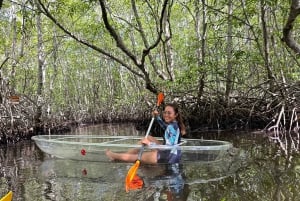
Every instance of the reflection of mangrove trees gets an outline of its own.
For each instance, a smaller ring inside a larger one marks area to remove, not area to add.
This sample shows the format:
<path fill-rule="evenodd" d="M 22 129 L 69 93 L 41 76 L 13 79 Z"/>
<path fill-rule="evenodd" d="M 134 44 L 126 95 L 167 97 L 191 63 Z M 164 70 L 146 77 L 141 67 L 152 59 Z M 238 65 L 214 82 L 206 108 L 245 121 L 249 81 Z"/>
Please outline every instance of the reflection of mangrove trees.
<path fill-rule="evenodd" d="M 1 143 L 16 141 L 27 136 L 43 132 L 57 132 L 79 124 L 118 121 L 139 120 L 149 118 L 151 109 L 155 103 L 155 93 L 162 90 L 166 95 L 166 102 L 175 101 L 181 105 L 187 121 L 193 130 L 200 127 L 222 129 L 267 128 L 271 131 L 293 130 L 298 129 L 299 85 L 299 63 L 296 55 L 299 51 L 298 44 L 291 36 L 297 37 L 299 32 L 291 33 L 299 27 L 295 20 L 299 14 L 298 1 L 213 1 L 171 1 L 167 0 L 154 2 L 146 1 L 91 1 L 69 0 L 63 2 L 55 1 L 17 1 L 1 1 L 1 28 L 0 86 L 0 129 Z"/>
<path fill-rule="evenodd" d="M 185 185 L 183 190 L 188 196 L 188 200 L 231 200 L 235 201 L 246 200 L 260 200 L 277 201 L 286 199 L 295 200 L 300 196 L 299 188 L 300 186 L 300 163 L 299 154 L 295 153 L 292 149 L 288 149 L 286 156 L 269 138 L 255 135 L 238 133 L 239 134 L 230 134 L 214 136 L 216 138 L 222 138 L 227 137 L 233 140 L 234 145 L 238 150 L 231 152 L 230 158 L 225 158 L 223 162 L 219 161 L 210 163 L 192 164 L 187 164 L 182 175 L 184 179 Z M 88 165 L 79 161 L 72 161 L 53 159 L 49 157 L 42 158 L 41 153 L 33 144 L 21 144 L 10 146 L 0 149 L 0 194 L 3 194 L 12 188 L 17 197 L 26 200 L 32 200 L 33 197 L 54 200 L 70 198 L 86 199 L 88 195 L 96 199 L 96 197 L 111 200 L 132 200 L 131 196 L 135 196 L 136 200 L 145 200 L 158 192 L 163 196 L 165 188 L 157 189 L 152 185 L 148 185 L 141 191 L 135 191 L 129 194 L 124 191 L 124 178 L 129 168 L 133 164 L 111 163 L 89 163 Z M 148 168 L 141 166 L 138 174 L 144 178 L 160 175 L 160 171 L 152 167 Z M 82 171 L 85 167 L 87 174 L 83 175 Z M 163 179 L 159 176 L 156 180 Z"/>
<path fill-rule="evenodd" d="M 40 162 L 41 158 L 37 153 L 37 148 L 34 144 L 26 143 L 21 143 L 23 144 L 14 145 L 14 147 L 1 147 L 0 152 L 0 195 L 6 194 L 9 190 L 13 190 L 14 194 L 14 197 L 21 197 L 25 194 L 28 189 L 28 187 L 33 188 L 37 185 L 37 179 L 34 175 L 36 174 L 37 170 L 37 166 Z M 30 194 L 27 195 L 30 196 Z"/>
<path fill-rule="evenodd" d="M 299 155 L 294 155 L 294 157 L 286 157 L 278 153 L 278 148 L 266 141 L 264 144 L 259 144 L 247 150 L 243 155 L 246 156 L 240 163 L 236 161 L 239 167 L 237 169 L 231 176 L 217 182 L 212 182 L 195 185 L 189 187 L 193 190 L 194 188 L 199 189 L 197 193 L 191 196 L 192 200 L 199 200 L 200 198 L 203 200 L 230 200 L 234 201 L 245 200 L 259 200 L 278 201 L 287 199 L 292 200 L 297 200 L 300 196 L 300 192 L 298 191 L 300 184 Z"/>

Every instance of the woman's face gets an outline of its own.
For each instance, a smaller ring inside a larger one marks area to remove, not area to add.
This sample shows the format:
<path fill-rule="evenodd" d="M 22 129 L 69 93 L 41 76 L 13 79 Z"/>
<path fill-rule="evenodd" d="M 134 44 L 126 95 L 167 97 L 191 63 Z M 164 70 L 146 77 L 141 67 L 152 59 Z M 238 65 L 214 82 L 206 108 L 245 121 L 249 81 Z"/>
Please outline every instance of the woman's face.
<path fill-rule="evenodd" d="M 166 123 L 170 123 L 174 121 L 175 119 L 176 121 L 177 114 L 175 112 L 174 108 L 170 106 L 166 106 L 163 113 L 163 117 Z"/>

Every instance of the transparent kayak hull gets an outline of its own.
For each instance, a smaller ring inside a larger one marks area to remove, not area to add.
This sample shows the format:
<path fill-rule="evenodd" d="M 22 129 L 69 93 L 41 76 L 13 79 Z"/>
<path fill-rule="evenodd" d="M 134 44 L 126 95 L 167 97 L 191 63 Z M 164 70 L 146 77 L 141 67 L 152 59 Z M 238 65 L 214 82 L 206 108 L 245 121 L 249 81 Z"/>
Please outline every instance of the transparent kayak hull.
<path fill-rule="evenodd" d="M 105 162 L 109 161 L 104 152 L 108 149 L 115 152 L 125 152 L 129 149 L 139 149 L 142 147 L 138 143 L 142 137 L 136 136 L 109 136 L 87 135 L 38 135 L 32 137 L 36 144 L 44 153 L 60 158 L 77 160 L 96 161 L 101 161 Z M 232 143 L 225 141 L 196 139 L 183 139 L 181 143 L 177 146 L 156 145 L 152 146 L 146 146 L 145 151 L 150 151 L 154 149 L 180 149 L 182 153 L 181 163 L 213 161 L 224 159 L 224 157 L 228 155 L 228 151 L 232 148 Z"/>

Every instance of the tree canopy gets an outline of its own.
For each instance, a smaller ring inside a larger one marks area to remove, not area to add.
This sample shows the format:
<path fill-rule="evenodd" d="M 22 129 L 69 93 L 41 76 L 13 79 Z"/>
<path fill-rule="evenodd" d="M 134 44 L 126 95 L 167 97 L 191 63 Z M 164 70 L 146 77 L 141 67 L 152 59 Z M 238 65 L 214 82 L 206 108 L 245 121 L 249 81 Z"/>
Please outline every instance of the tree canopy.
<path fill-rule="evenodd" d="M 155 94 L 161 91 L 165 92 L 168 102 L 175 101 L 179 103 L 190 124 L 214 128 L 229 128 L 264 127 L 268 125 L 272 129 L 293 128 L 297 123 L 299 88 L 299 65 L 298 56 L 300 49 L 297 40 L 299 36 L 299 25 L 297 17 L 300 13 L 300 1 L 265 0 L 253 1 L 237 0 L 233 1 L 189 0 L 137 1 L 133 0 L 111 1 L 106 0 L 90 1 L 75 0 L 53 1 L 33 0 L 25 1 L 0 1 L 1 22 L 0 91 L 1 115 L 7 118 L 0 123 L 2 128 L 21 126 L 29 129 L 34 125 L 50 125 L 71 120 L 78 122 L 95 122 L 105 120 L 138 119 L 150 116 L 143 111 L 149 111 L 155 102 Z M 20 104 L 12 104 L 10 96 L 20 96 Z"/>

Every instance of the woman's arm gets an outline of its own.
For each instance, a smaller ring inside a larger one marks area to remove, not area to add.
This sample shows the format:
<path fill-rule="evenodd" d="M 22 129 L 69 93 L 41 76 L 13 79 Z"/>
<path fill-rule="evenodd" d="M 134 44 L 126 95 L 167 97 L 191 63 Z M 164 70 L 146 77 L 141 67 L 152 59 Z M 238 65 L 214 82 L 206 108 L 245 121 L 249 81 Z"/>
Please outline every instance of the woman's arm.
<path fill-rule="evenodd" d="M 156 119 L 159 124 L 164 131 L 167 127 L 169 125 L 167 124 L 162 120 L 160 116 L 156 116 Z"/>
<path fill-rule="evenodd" d="M 158 140 L 154 137 L 152 136 L 148 136 L 148 140 L 151 142 L 159 145 L 160 144 L 162 144 L 162 142 Z"/>
<path fill-rule="evenodd" d="M 156 110 L 154 110 L 153 113 L 153 115 L 156 119 L 159 124 L 164 131 L 166 129 L 168 125 L 163 121 L 159 115 L 159 112 Z"/>
<path fill-rule="evenodd" d="M 161 142 L 152 136 L 148 136 L 147 138 L 143 138 L 141 141 L 141 143 L 148 145 L 159 144 L 157 145 L 163 144 Z"/>

